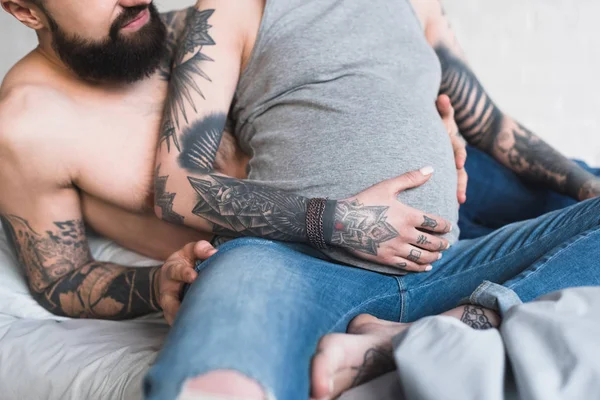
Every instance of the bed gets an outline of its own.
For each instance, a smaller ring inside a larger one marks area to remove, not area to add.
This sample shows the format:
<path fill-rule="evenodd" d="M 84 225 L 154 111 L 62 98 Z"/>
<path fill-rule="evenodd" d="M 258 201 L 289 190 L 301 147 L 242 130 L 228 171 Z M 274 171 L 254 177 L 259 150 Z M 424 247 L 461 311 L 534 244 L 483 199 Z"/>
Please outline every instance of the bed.
<path fill-rule="evenodd" d="M 141 382 L 146 371 L 153 361 L 168 330 L 168 326 L 159 314 L 133 321 L 118 322 L 93 320 L 74 320 L 54 316 L 38 305 L 29 293 L 22 271 L 9 248 L 4 233 L 0 230 L 0 399 L 5 400 L 59 400 L 141 399 Z M 92 252 L 96 259 L 137 266 L 152 265 L 156 262 L 130 252 L 105 239 L 92 237 L 90 241 Z"/>

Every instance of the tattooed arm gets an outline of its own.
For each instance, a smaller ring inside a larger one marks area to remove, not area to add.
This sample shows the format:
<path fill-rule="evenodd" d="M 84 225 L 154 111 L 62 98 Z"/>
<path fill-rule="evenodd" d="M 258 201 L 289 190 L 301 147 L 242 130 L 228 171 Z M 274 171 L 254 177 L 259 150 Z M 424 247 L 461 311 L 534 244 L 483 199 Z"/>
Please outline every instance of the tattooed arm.
<path fill-rule="evenodd" d="M 600 196 L 600 180 L 565 157 L 525 127 L 501 111 L 490 97 L 466 62 L 463 54 L 455 38 L 439 0 L 427 0 L 430 6 L 426 28 L 427 39 L 434 47 L 442 65 L 442 82 L 440 92 L 449 96 L 455 109 L 457 123 L 461 133 L 470 144 L 488 153 L 523 178 L 535 184 L 544 185 L 579 200 Z"/>
<path fill-rule="evenodd" d="M 240 3 L 233 1 L 200 0 L 196 6 L 188 11 L 185 27 L 175 54 L 158 151 L 155 186 L 155 208 L 158 216 L 168 221 L 227 236 L 256 236 L 274 239 L 302 242 L 306 241 L 305 213 L 308 199 L 281 191 L 256 182 L 225 176 L 215 170 L 219 147 L 222 142 L 226 118 L 238 80 L 245 48 L 244 39 L 249 28 L 250 14 L 260 21 L 261 10 L 254 7 L 261 2 Z"/>
<path fill-rule="evenodd" d="M 160 310 L 156 296 L 158 280 L 155 279 L 161 267 L 145 268 L 127 267 L 111 263 L 94 261 L 88 247 L 83 220 L 77 219 L 55 221 L 44 230 L 34 230 L 28 220 L 12 214 L 5 214 L 0 217 L 5 232 L 21 264 L 25 269 L 30 289 L 37 302 L 53 314 L 71 317 L 110 319 L 128 319 Z"/>
<path fill-rule="evenodd" d="M 70 184 L 71 168 L 53 141 L 56 137 L 47 132 L 30 134 L 22 127 L 27 125 L 27 119 L 18 122 L 14 115 L 20 112 L 16 108 L 10 119 L 0 120 L 0 165 L 0 219 L 5 233 L 20 263 L 24 269 L 30 290 L 36 300 L 49 311 L 62 316 L 113 319 L 131 318 L 158 310 L 156 292 L 158 268 L 134 268 L 94 260 L 90 254 L 81 212 L 79 193 Z M 6 130 L 2 129 L 8 121 L 11 126 Z"/>

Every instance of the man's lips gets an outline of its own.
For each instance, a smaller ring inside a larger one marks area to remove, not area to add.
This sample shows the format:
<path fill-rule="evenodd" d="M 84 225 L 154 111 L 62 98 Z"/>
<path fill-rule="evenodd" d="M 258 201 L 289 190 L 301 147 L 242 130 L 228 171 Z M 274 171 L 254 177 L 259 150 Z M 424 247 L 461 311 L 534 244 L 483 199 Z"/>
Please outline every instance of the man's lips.
<path fill-rule="evenodd" d="M 142 11 L 136 16 L 136 17 L 127 23 L 123 26 L 123 29 L 129 29 L 134 30 L 139 28 L 147 23 L 150 17 L 149 11 L 150 10 L 146 9 Z"/>

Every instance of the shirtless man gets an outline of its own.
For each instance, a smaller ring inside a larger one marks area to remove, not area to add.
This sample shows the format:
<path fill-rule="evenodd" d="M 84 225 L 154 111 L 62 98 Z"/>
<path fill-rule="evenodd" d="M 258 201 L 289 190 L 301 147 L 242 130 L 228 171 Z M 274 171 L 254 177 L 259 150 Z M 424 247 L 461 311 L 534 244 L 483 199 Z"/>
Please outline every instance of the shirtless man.
<path fill-rule="evenodd" d="M 4 9 L 38 34 L 39 46 L 12 68 L 3 81 L 0 92 L 0 214 L 6 233 L 12 238 L 20 260 L 25 267 L 32 294 L 49 311 L 64 316 L 118 319 L 131 318 L 164 308 L 167 320 L 171 322 L 178 305 L 177 294 L 182 281 L 189 282 L 196 276 L 191 265 L 194 257 L 207 258 L 212 252 L 212 247 L 206 243 L 184 246 L 202 239 L 210 239 L 212 235 L 162 221 L 153 214 L 154 185 L 159 192 L 157 203 L 168 214 L 171 198 L 164 192 L 166 177 L 155 177 L 154 161 L 171 64 L 172 52 L 185 24 L 188 10 L 172 12 L 159 16 L 149 0 L 101 0 L 65 3 L 54 0 L 1 0 Z M 181 249 L 157 276 L 158 268 L 134 268 L 93 260 L 87 246 L 84 222 L 92 229 L 132 250 L 158 260 L 164 260 Z M 224 134 L 214 168 L 228 175 L 241 178 L 246 176 L 247 157 L 240 151 L 230 134 Z M 445 104 L 445 121 L 449 127 L 453 126 L 450 106 Z M 454 140 L 459 160 L 464 149 Z"/>
<path fill-rule="evenodd" d="M 158 260 L 164 260 L 185 245 L 211 236 L 160 221 L 153 214 L 154 157 L 169 73 L 170 55 L 165 59 L 165 43 L 175 41 L 185 19 L 185 11 L 162 15 L 166 28 L 151 3 L 145 0 L 80 2 L 44 1 L 37 2 L 2 0 L 3 8 L 38 33 L 39 46 L 12 68 L 4 80 L 0 93 L 0 210 L 5 231 L 13 240 L 21 262 L 25 266 L 32 295 L 46 308 L 54 313 L 68 316 L 119 319 L 130 318 L 160 310 L 156 280 L 158 268 L 132 268 L 93 260 L 88 249 L 83 220 L 93 229 L 130 249 Z M 245 171 L 241 154 L 224 139 L 227 170 L 234 175 Z M 196 255 L 203 255 L 212 248 L 208 243 L 198 244 Z M 192 246 L 185 250 L 191 256 Z"/>

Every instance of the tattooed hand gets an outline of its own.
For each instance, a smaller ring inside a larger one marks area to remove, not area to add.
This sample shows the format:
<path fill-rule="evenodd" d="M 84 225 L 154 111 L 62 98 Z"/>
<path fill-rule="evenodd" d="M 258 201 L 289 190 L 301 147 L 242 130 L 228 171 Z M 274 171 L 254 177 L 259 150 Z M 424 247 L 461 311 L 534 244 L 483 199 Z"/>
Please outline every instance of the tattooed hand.
<path fill-rule="evenodd" d="M 600 197 L 600 178 L 594 178 L 584 184 L 581 188 L 579 192 L 579 200 L 582 201 L 598 197 Z"/>
<path fill-rule="evenodd" d="M 466 142 L 460 134 L 455 118 L 454 109 L 448 96 L 443 94 L 438 97 L 436 104 L 441 117 L 450 137 L 454 153 L 458 179 L 457 197 L 459 204 L 464 204 L 466 201 L 466 193 L 468 180 L 468 176 L 465 167 L 467 157 L 466 146 Z"/>
<path fill-rule="evenodd" d="M 196 279 L 198 275 L 194 268 L 196 260 L 203 261 L 214 255 L 217 251 L 208 241 L 200 241 L 196 243 L 189 243 L 182 249 L 171 255 L 160 269 L 158 287 L 158 301 L 164 313 L 164 317 L 171 326 L 180 306 L 180 295 L 184 284 L 190 284 Z"/>
<path fill-rule="evenodd" d="M 397 196 L 402 191 L 420 186 L 427 182 L 434 171 L 430 168 L 424 168 L 420 171 L 414 171 L 392 179 L 379 183 L 351 198 L 337 202 L 333 221 L 324 220 L 324 226 L 329 227 L 333 226 L 331 238 L 324 238 L 332 245 L 344 248 L 361 258 L 408 271 L 427 271 L 431 269 L 431 264 L 441 258 L 441 252 L 449 247 L 448 241 L 434 234 L 443 234 L 451 231 L 451 224 L 441 217 L 425 214 L 398 201 Z"/>

